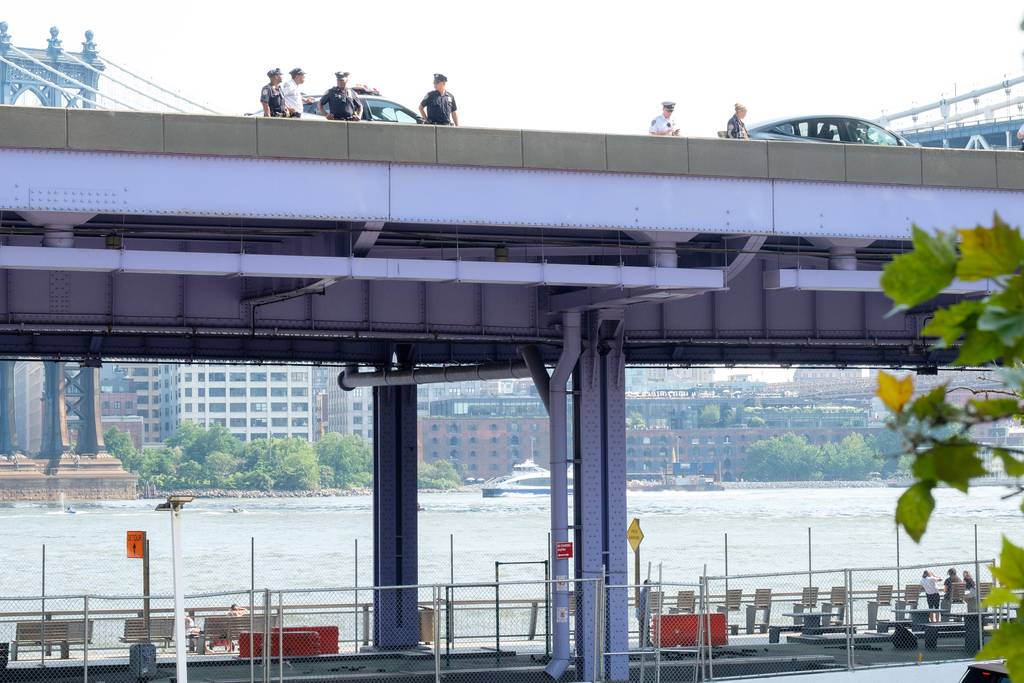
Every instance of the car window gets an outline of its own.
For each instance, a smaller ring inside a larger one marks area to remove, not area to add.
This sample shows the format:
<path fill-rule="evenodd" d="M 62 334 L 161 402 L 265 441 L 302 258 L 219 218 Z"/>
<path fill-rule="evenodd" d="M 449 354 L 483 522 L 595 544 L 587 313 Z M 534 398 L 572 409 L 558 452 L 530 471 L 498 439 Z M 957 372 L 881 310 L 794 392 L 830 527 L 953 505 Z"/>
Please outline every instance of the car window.
<path fill-rule="evenodd" d="M 414 124 L 418 122 L 415 117 L 411 115 L 405 110 L 401 108 L 396 108 L 394 111 L 396 117 L 399 123 L 410 123 Z"/>
<path fill-rule="evenodd" d="M 899 142 L 897 137 L 880 127 L 866 122 L 857 122 L 864 126 L 867 144 L 890 146 L 898 146 Z"/>
<path fill-rule="evenodd" d="M 771 132 L 784 135 L 793 136 L 797 135 L 797 133 L 793 123 L 791 122 L 785 122 L 787 123 L 780 124 L 774 127 Z"/>

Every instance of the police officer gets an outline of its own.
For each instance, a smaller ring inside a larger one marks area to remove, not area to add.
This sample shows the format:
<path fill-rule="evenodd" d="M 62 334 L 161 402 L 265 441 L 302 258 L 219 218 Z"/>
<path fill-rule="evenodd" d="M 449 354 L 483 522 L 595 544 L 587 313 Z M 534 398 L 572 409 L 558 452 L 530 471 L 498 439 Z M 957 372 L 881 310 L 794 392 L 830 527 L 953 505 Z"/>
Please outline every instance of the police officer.
<path fill-rule="evenodd" d="M 348 88 L 348 83 L 349 72 L 340 72 L 336 72 L 337 85 L 327 91 L 319 101 L 318 110 L 321 114 L 325 113 L 325 104 L 328 108 L 326 115 L 327 120 L 350 121 L 360 121 L 363 110 L 363 103 L 354 90 Z"/>
<path fill-rule="evenodd" d="M 652 121 L 649 130 L 650 134 L 656 136 L 677 136 L 681 134 L 672 117 L 675 106 L 674 102 L 667 101 L 662 103 L 663 109 L 663 113 Z"/>
<path fill-rule="evenodd" d="M 447 76 L 435 72 L 433 81 L 434 89 L 428 92 L 419 105 L 420 114 L 430 125 L 459 126 L 456 102 L 454 96 L 446 91 Z"/>
<path fill-rule="evenodd" d="M 267 75 L 270 80 L 268 84 L 264 86 L 261 91 L 260 99 L 265 117 L 282 117 L 286 115 L 283 95 L 281 91 L 282 73 L 281 68 L 276 68 L 267 72 Z"/>

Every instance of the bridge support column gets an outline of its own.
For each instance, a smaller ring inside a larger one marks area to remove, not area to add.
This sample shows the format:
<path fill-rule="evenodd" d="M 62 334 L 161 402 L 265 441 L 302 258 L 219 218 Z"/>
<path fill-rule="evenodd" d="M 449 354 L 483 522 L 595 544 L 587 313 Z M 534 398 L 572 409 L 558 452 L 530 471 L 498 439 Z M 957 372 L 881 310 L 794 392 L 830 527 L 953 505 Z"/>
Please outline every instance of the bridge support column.
<path fill-rule="evenodd" d="M 374 586 L 416 586 L 418 578 L 417 528 L 417 387 L 412 386 L 374 387 L 374 403 Z M 399 649 L 416 647 L 419 641 L 417 589 L 409 588 L 376 591 L 374 595 L 374 645 L 382 649 Z"/>
<path fill-rule="evenodd" d="M 15 443 L 15 407 L 14 384 L 14 361 L 0 361 L 0 456 L 13 456 L 18 452 Z"/>
<path fill-rule="evenodd" d="M 73 410 L 79 421 L 77 440 L 75 451 L 77 455 L 100 455 L 106 453 L 102 427 L 99 390 L 99 369 L 92 367 L 80 367 L 68 383 L 76 390 L 78 397 L 73 406 Z"/>
<path fill-rule="evenodd" d="M 624 321 L 621 309 L 590 313 L 585 349 L 574 374 L 575 399 L 574 406 L 574 499 L 576 554 L 576 576 L 602 583 L 606 598 L 600 621 L 604 626 L 603 633 L 595 632 L 595 611 L 600 604 L 593 583 L 588 582 L 582 589 L 582 603 L 577 612 L 577 660 L 580 680 L 589 680 L 595 673 L 595 652 L 626 652 L 628 648 L 627 584 L 629 580 L 626 553 L 625 362 L 623 350 Z M 610 681 L 628 681 L 628 661 L 624 655 L 603 656 L 604 677 Z M 606 585 L 624 588 L 606 589 Z"/>
<path fill-rule="evenodd" d="M 44 362 L 44 372 L 41 449 L 39 457 L 49 460 L 47 473 L 53 473 L 59 468 L 62 458 L 71 452 L 68 432 L 66 414 L 64 362 Z"/>

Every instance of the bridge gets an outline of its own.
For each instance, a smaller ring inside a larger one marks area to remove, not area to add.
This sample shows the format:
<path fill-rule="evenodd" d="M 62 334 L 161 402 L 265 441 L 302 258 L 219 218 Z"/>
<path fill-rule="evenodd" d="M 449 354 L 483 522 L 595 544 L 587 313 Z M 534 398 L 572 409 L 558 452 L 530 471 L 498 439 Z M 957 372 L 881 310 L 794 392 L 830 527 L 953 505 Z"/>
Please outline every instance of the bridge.
<path fill-rule="evenodd" d="M 890 305 L 879 289 L 880 268 L 892 254 L 906 250 L 912 224 L 932 229 L 988 222 L 995 210 L 1013 224 L 1024 220 L 1024 159 L 994 152 L 883 148 L 284 120 L 0 106 L 0 348 L 6 356 L 98 362 L 104 358 L 313 362 L 348 365 L 342 383 L 375 386 L 375 585 L 416 585 L 416 383 L 473 377 L 533 376 L 551 412 L 552 543 L 575 540 L 574 560 L 555 559 L 553 576 L 605 577 L 610 585 L 625 585 L 625 368 L 626 363 L 892 365 L 933 369 L 950 357 L 930 349 L 919 333 L 931 310 L 923 308 L 887 317 Z M 415 596 L 396 592 L 378 595 L 376 641 L 382 647 L 412 646 L 418 640 Z M 553 676 L 569 667 L 568 593 L 556 588 Z M 608 600 L 605 652 L 625 651 L 625 594 Z M 585 590 L 577 613 L 577 651 L 594 653 L 596 595 Z M 955 283 L 945 297 L 984 294 L 987 283 Z M 606 668 L 611 678 L 625 678 L 625 657 L 609 655 Z M 574 467 L 575 504 L 570 535 L 566 471 Z M 570 428 L 576 452 L 567 453 Z"/>

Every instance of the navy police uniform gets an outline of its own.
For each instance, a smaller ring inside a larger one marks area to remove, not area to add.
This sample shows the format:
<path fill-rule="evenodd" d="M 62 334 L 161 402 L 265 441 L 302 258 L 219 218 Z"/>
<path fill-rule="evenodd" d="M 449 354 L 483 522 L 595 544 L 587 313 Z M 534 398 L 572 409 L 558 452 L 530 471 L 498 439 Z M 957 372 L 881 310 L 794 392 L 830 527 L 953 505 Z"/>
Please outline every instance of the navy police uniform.
<path fill-rule="evenodd" d="M 260 102 L 267 104 L 272 117 L 281 117 L 286 116 L 284 100 L 280 85 L 274 85 L 269 83 L 264 85 L 261 91 Z M 274 69 L 267 73 L 268 78 L 282 75 L 281 69 Z"/>
<path fill-rule="evenodd" d="M 320 105 L 327 108 L 335 120 L 351 120 L 356 118 L 360 110 L 364 108 L 362 102 L 353 89 L 335 86 L 328 90 L 320 100 Z M 349 72 L 336 72 L 336 78 L 348 78 Z"/>
<path fill-rule="evenodd" d="M 456 100 L 450 92 L 440 93 L 436 89 L 428 92 L 421 102 L 427 113 L 427 123 L 435 125 L 453 125 L 452 115 L 457 109 Z M 434 83 L 447 82 L 447 78 L 442 74 L 434 74 Z"/>

